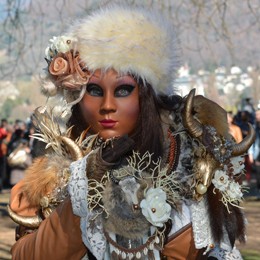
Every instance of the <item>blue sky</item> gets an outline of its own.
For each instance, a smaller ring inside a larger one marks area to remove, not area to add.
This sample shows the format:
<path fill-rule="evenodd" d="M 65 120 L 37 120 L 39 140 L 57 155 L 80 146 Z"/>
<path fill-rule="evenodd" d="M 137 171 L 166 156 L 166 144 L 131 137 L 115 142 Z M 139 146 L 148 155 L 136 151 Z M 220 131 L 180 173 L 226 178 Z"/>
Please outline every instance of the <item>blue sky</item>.
<path fill-rule="evenodd" d="M 4 12 L 4 8 L 5 4 L 2 2 L 0 2 L 0 21 L 2 21 L 5 17 L 6 13 Z"/>

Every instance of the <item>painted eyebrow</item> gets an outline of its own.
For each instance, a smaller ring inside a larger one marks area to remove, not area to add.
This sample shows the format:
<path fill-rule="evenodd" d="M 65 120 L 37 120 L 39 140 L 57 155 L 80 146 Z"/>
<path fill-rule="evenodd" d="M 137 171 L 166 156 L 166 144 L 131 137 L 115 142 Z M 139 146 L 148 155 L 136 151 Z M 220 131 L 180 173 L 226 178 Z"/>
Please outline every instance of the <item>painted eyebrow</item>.
<path fill-rule="evenodd" d="M 117 80 L 126 84 L 137 84 L 136 80 L 131 76 L 129 75 L 126 75 L 122 76 L 116 77 Z"/>
<path fill-rule="evenodd" d="M 129 77 L 133 79 L 133 77 L 131 75 L 127 74 L 121 74 L 120 76 L 120 74 L 116 76 L 116 78 Z"/>

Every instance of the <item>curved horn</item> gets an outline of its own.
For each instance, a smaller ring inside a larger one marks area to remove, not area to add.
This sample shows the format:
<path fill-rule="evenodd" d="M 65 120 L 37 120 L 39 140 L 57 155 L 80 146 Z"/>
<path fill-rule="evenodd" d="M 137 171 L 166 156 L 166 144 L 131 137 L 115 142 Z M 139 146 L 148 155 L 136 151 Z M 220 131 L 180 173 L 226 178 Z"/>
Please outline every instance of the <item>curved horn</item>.
<path fill-rule="evenodd" d="M 70 152 L 73 159 L 76 160 L 82 159 L 83 157 L 84 156 L 82 151 L 78 145 L 71 139 L 65 136 L 60 136 L 61 139 L 64 144 L 66 145 Z"/>
<path fill-rule="evenodd" d="M 193 118 L 192 114 L 193 100 L 195 93 L 195 89 L 192 89 L 188 95 L 186 101 L 184 109 L 184 113 L 183 122 L 184 125 L 187 129 L 190 134 L 194 137 L 198 137 L 202 135 L 203 131 L 201 124 L 195 119 Z"/>
<path fill-rule="evenodd" d="M 22 225 L 26 227 L 33 228 L 38 228 L 43 219 L 39 216 L 38 215 L 36 216 L 31 217 L 25 216 L 21 216 L 12 211 L 9 205 L 7 205 L 7 207 L 8 213 L 11 219 L 18 224 Z"/>
<path fill-rule="evenodd" d="M 232 155 L 235 156 L 241 155 L 247 152 L 247 151 L 253 143 L 255 140 L 256 134 L 254 129 L 252 125 L 249 122 L 249 132 L 247 136 L 238 144 L 235 144 L 233 147 Z"/>

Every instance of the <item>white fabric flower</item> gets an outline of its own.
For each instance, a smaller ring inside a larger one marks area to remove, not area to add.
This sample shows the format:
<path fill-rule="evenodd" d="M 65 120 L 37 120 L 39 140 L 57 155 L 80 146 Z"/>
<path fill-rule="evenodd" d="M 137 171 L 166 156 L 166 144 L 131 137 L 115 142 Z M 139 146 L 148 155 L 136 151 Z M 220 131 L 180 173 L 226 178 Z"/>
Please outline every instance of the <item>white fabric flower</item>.
<path fill-rule="evenodd" d="M 166 193 L 160 188 L 150 188 L 145 195 L 145 199 L 142 200 L 140 204 L 141 210 L 142 208 L 142 213 L 151 224 L 158 227 L 162 227 L 165 222 L 170 218 L 171 211 L 171 207 L 166 201 Z"/>
<path fill-rule="evenodd" d="M 231 158 L 230 163 L 231 161 L 232 167 L 233 171 L 234 169 L 233 174 L 235 175 L 241 173 L 242 171 L 245 167 L 244 162 L 244 158 L 242 156 L 239 156 Z"/>
<path fill-rule="evenodd" d="M 72 44 L 74 40 L 69 37 L 65 36 L 61 36 L 57 37 L 54 36 L 53 38 L 49 40 L 50 43 L 48 47 L 46 48 L 45 53 L 45 57 L 49 60 L 54 57 L 57 53 L 61 52 L 64 53 L 72 49 Z"/>
<path fill-rule="evenodd" d="M 238 200 L 242 198 L 243 194 L 241 191 L 241 187 L 237 182 L 233 181 L 234 182 L 231 182 L 228 189 L 227 188 L 227 193 L 230 198 L 234 200 Z"/>
<path fill-rule="evenodd" d="M 221 170 L 216 170 L 214 176 L 213 180 L 212 178 L 212 183 L 213 183 L 215 187 L 221 191 L 225 191 L 227 188 L 229 184 L 229 178 L 225 172 Z"/>

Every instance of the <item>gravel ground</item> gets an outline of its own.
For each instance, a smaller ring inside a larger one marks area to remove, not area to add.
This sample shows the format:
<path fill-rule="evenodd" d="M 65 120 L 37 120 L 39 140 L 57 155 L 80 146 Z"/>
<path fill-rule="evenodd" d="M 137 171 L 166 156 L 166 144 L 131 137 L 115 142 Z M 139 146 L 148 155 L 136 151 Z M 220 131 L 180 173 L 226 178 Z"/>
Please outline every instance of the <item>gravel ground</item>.
<path fill-rule="evenodd" d="M 237 245 L 238 248 L 243 252 L 252 250 L 260 253 L 260 199 L 251 192 L 246 198 L 246 199 L 242 206 L 244 207 L 245 213 L 248 220 L 247 233 L 247 243 L 244 245 Z M 14 236 L 14 232 L 16 225 L 9 219 L 6 208 L 7 202 L 8 204 L 10 190 L 4 190 L 3 194 L 0 194 L 0 260 L 4 260 L 11 259 L 11 256 L 9 252 L 12 245 L 15 241 Z"/>

